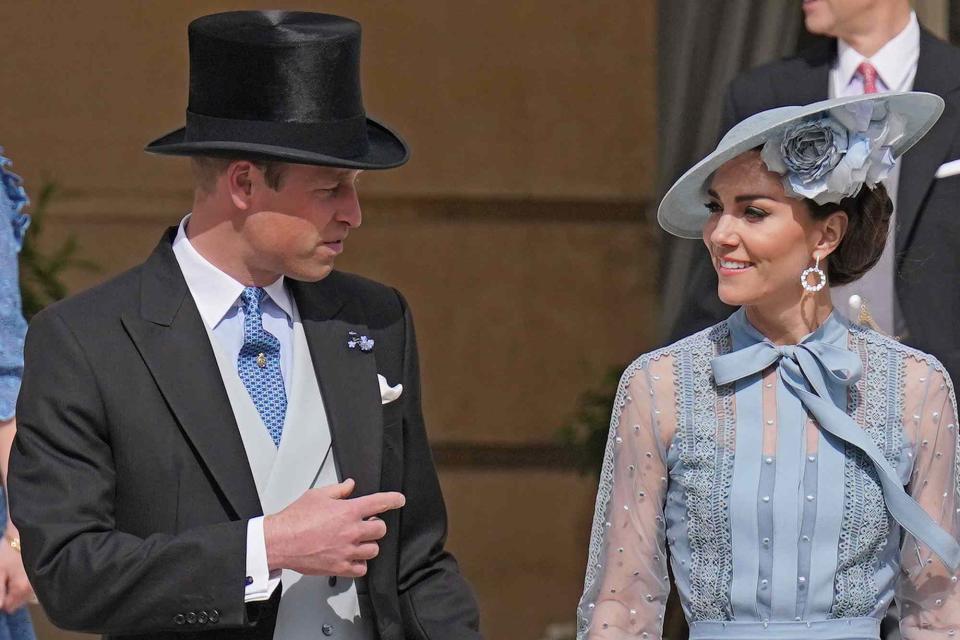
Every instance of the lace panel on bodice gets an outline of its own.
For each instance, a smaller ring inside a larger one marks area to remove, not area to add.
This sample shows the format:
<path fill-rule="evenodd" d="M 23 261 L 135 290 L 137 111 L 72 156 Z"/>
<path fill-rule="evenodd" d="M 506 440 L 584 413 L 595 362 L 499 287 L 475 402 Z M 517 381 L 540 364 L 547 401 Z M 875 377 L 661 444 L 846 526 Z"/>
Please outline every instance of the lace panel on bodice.
<path fill-rule="evenodd" d="M 732 386 L 716 387 L 713 382 L 710 362 L 716 355 L 730 351 L 730 338 L 726 323 L 721 323 L 679 353 L 676 377 L 681 382 L 677 396 L 677 443 L 684 469 L 679 479 L 685 493 L 688 511 L 687 532 L 691 552 L 690 571 L 690 600 L 687 605 L 693 620 L 726 620 L 729 614 L 728 589 L 732 573 L 732 557 L 729 510 L 730 487 L 733 474 L 735 431 L 735 416 Z"/>

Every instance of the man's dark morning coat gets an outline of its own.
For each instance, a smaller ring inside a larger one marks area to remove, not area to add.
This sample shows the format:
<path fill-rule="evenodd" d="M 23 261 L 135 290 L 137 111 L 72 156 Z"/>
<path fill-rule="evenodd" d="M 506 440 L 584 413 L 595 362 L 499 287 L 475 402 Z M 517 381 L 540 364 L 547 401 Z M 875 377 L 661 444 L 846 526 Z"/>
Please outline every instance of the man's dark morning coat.
<path fill-rule="evenodd" d="M 33 319 L 25 346 L 26 365 L 17 412 L 18 426 L 9 479 L 12 515 L 21 533 L 24 562 L 33 585 L 53 623 L 67 629 L 141 638 L 271 639 L 280 590 L 269 601 L 244 605 L 246 520 L 263 514 L 252 474 L 206 330 L 171 249 L 175 229 L 169 231 L 145 263 L 100 286 L 48 308 Z M 341 475 L 356 479 L 355 497 L 381 491 L 401 491 L 407 496 L 406 507 L 382 515 L 389 530 L 359 589 L 368 588 L 381 640 L 479 640 L 476 600 L 445 549 L 446 515 L 421 413 L 417 351 L 410 312 L 398 291 L 357 276 L 335 271 L 318 283 L 288 282 L 301 317 L 324 400 Z M 404 386 L 399 401 L 381 405 L 377 373 Z M 348 330 L 374 338 L 375 349 L 368 353 L 347 349 Z"/>

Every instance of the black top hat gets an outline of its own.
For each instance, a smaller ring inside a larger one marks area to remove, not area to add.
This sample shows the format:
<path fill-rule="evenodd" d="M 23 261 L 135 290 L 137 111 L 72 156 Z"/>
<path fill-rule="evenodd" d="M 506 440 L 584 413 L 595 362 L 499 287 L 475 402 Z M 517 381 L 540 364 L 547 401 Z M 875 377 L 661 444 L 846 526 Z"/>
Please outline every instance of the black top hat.
<path fill-rule="evenodd" d="M 362 101 L 359 72 L 361 26 L 353 20 L 333 15 L 305 12 L 269 11 L 235 11 L 204 16 L 191 22 L 188 29 L 190 56 L 190 84 L 185 126 L 147 145 L 147 152 L 182 155 L 248 155 L 296 163 L 367 169 L 386 169 L 404 164 L 410 154 L 404 141 L 387 127 L 366 117 Z"/>

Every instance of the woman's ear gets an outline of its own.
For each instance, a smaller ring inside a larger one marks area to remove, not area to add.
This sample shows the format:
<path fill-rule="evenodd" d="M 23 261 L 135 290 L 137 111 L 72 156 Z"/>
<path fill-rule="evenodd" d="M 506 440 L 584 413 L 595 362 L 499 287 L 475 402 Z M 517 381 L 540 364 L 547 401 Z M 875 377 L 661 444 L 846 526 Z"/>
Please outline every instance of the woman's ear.
<path fill-rule="evenodd" d="M 826 218 L 819 222 L 820 233 L 820 237 L 814 248 L 815 251 L 822 259 L 834 252 L 846 233 L 849 221 L 847 214 L 841 210 L 837 210 L 832 213 Z"/>

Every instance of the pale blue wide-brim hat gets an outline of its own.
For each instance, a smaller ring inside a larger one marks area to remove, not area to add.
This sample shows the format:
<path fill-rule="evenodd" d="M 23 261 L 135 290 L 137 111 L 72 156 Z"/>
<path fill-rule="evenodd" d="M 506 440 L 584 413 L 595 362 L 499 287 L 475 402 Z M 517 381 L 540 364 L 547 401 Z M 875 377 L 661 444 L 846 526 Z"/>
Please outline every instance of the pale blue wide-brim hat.
<path fill-rule="evenodd" d="M 671 234 L 684 238 L 701 238 L 703 225 L 710 215 L 706 208 L 706 187 L 714 172 L 726 162 L 745 152 L 763 145 L 770 139 L 783 136 L 785 130 L 791 126 L 836 112 L 838 108 L 870 102 L 882 102 L 886 109 L 899 117 L 903 128 L 902 135 L 888 147 L 893 159 L 898 158 L 928 132 L 943 112 L 945 102 L 937 95 L 920 92 L 889 92 L 825 100 L 807 105 L 782 107 L 761 112 L 744 120 L 732 128 L 721 140 L 715 150 L 685 173 L 668 191 L 659 205 L 657 217 L 660 225 Z"/>

